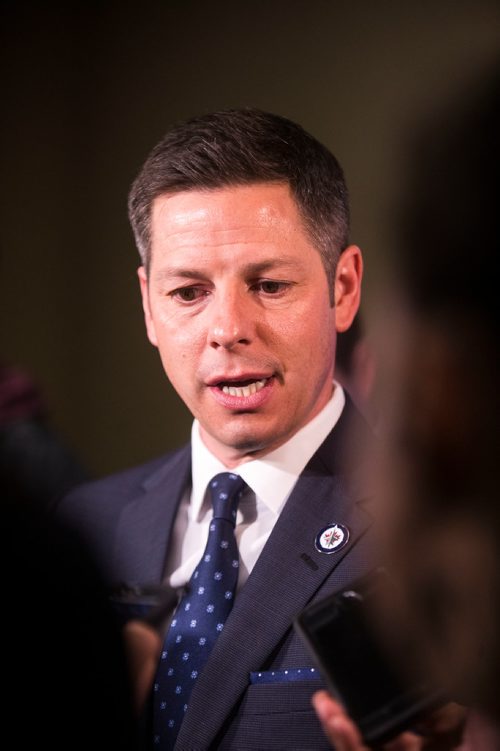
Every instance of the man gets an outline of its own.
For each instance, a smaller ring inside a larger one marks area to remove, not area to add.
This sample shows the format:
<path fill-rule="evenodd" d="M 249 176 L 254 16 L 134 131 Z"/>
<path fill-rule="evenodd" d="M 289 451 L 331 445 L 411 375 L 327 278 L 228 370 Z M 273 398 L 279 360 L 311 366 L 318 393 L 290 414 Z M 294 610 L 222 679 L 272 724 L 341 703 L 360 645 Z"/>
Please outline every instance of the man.
<path fill-rule="evenodd" d="M 235 532 L 239 550 L 239 574 L 234 604 L 204 667 L 193 683 L 175 749 L 325 749 L 329 746 L 311 704 L 311 696 L 321 685 L 308 651 L 292 624 L 295 617 L 306 604 L 346 585 L 371 568 L 362 466 L 350 449 L 350 441 L 364 449 L 371 439 L 370 430 L 334 377 L 336 335 L 348 329 L 359 307 L 363 265 L 360 248 L 349 244 L 349 206 L 343 172 L 334 155 L 298 125 L 282 117 L 253 109 L 218 111 L 175 126 L 151 152 L 130 190 L 129 214 L 142 262 L 138 272 L 148 338 L 158 349 L 166 375 L 194 416 L 190 445 L 148 464 L 82 487 L 63 500 L 60 511 L 85 532 L 100 557 L 110 582 L 187 585 L 203 551 L 211 513 L 205 490 L 213 476 L 230 469 L 248 483 L 238 507 Z"/>

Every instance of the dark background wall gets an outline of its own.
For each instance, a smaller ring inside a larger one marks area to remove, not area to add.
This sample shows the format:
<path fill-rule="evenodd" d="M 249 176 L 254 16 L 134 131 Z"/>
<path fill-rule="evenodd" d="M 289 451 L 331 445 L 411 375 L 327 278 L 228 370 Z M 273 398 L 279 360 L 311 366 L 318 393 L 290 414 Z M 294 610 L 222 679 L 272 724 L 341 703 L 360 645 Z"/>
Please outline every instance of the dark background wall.
<path fill-rule="evenodd" d="M 405 2 L 382 0 L 231 0 L 143 0 L 139 2 L 38 3 L 1 2 L 0 50 L 2 69 L 0 248 L 1 358 L 25 367 L 42 386 L 55 427 L 97 476 L 142 460 L 175 446 L 189 435 L 190 418 L 165 379 L 157 353 L 145 339 L 136 274 L 138 261 L 126 215 L 126 199 L 129 185 L 150 148 L 175 120 L 224 106 L 255 105 L 296 119 L 332 149 L 345 168 L 352 199 L 352 239 L 363 247 L 366 259 L 365 306 L 369 310 L 380 294 L 379 282 L 389 261 L 393 209 L 404 184 L 408 142 L 421 120 L 431 118 L 448 98 L 472 89 L 478 73 L 495 59 L 500 49 L 500 4 L 489 0 L 425 0 Z"/>

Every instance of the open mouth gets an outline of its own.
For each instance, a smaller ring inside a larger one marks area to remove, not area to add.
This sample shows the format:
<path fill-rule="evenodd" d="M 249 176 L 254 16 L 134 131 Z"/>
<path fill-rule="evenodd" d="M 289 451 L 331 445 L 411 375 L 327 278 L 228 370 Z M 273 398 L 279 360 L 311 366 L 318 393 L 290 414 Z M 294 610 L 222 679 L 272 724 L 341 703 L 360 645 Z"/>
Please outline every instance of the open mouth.
<path fill-rule="evenodd" d="M 218 384 L 218 388 L 224 393 L 236 397 L 248 397 L 258 392 L 265 386 L 269 379 L 266 378 L 254 381 L 227 382 L 227 383 L 222 382 Z"/>

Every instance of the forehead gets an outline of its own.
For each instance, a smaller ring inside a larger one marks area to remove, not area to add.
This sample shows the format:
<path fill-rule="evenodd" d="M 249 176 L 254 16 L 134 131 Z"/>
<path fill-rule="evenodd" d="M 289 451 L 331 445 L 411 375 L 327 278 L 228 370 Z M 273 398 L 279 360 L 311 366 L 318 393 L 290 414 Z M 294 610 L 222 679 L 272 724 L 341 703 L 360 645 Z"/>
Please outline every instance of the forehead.
<path fill-rule="evenodd" d="M 192 190 L 162 195 L 155 199 L 152 210 L 152 246 L 167 242 L 171 244 L 199 242 L 218 242 L 247 237 L 249 242 L 301 234 L 305 233 L 299 210 L 287 184 L 279 183 L 256 183 L 256 184 L 204 190 Z"/>

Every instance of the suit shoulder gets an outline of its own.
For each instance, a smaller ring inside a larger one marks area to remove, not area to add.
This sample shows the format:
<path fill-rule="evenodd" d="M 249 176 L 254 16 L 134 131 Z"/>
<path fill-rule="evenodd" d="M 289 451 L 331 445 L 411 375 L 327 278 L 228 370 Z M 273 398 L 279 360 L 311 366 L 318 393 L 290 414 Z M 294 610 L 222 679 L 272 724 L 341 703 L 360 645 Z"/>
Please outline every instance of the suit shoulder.
<path fill-rule="evenodd" d="M 143 491 L 144 487 L 155 483 L 157 477 L 162 477 L 170 471 L 175 472 L 176 465 L 186 458 L 186 454 L 189 450 L 189 444 L 174 451 L 170 452 L 138 465 L 130 467 L 94 480 L 88 481 L 77 486 L 59 500 L 57 507 L 58 512 L 81 505 L 101 506 L 102 501 L 109 510 L 114 506 L 119 505 Z"/>

